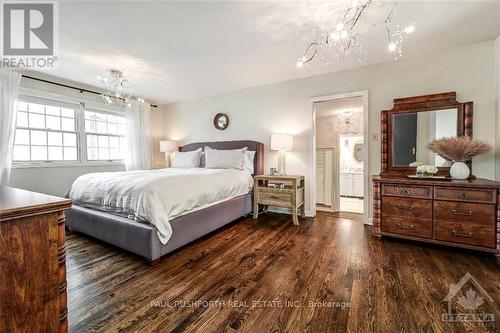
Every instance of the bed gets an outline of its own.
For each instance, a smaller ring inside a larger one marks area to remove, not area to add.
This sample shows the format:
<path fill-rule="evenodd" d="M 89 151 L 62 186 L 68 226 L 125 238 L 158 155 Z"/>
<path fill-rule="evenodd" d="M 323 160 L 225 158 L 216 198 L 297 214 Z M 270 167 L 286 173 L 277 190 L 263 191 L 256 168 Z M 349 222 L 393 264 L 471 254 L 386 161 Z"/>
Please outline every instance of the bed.
<path fill-rule="evenodd" d="M 76 204 L 66 214 L 66 224 L 69 230 L 85 234 L 141 256 L 153 264 L 158 263 L 161 257 L 227 224 L 252 212 L 253 192 L 248 192 L 188 213 L 174 218 L 169 221 L 171 229 L 171 235 L 164 245 L 160 239 L 159 231 L 155 226 L 147 221 L 139 222 L 124 216 Z M 254 170 L 253 175 L 263 174 L 263 164 L 264 148 L 263 144 L 255 141 L 242 140 L 237 141 L 203 142 L 187 144 L 178 149 L 182 152 L 193 151 L 206 146 L 219 150 L 229 150 L 247 147 L 251 151 L 255 151 L 255 157 L 253 161 Z"/>

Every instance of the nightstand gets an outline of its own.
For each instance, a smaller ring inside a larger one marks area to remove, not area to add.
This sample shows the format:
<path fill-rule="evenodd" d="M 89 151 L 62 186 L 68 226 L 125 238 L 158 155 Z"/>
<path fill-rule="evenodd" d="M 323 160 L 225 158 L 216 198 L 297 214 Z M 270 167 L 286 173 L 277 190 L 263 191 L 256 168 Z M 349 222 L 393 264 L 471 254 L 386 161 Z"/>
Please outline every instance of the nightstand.
<path fill-rule="evenodd" d="M 297 211 L 299 208 L 301 217 L 305 217 L 304 208 L 304 176 L 295 176 L 291 175 L 287 176 L 271 176 L 259 175 L 254 177 L 254 199 L 253 218 L 257 220 L 259 205 L 270 206 L 275 206 L 289 208 L 292 210 L 293 220 L 294 225 L 299 225 Z"/>

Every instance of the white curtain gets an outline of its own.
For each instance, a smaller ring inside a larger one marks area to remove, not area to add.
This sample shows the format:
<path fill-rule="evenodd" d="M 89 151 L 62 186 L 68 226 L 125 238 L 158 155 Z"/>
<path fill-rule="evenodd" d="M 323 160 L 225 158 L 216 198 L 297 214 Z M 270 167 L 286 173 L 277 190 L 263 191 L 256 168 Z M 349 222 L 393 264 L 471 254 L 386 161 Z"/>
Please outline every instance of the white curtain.
<path fill-rule="evenodd" d="M 9 180 L 12 162 L 16 117 L 16 111 L 15 104 L 17 99 L 18 91 L 21 79 L 21 74 L 5 68 L 0 68 L 0 184 L 7 184 Z"/>
<path fill-rule="evenodd" d="M 126 135 L 128 152 L 127 165 L 127 170 L 143 170 L 151 168 L 151 162 L 150 111 L 150 105 L 145 102 L 141 102 L 134 100 L 129 101 L 131 106 L 126 108 L 126 114 L 127 130 Z"/>

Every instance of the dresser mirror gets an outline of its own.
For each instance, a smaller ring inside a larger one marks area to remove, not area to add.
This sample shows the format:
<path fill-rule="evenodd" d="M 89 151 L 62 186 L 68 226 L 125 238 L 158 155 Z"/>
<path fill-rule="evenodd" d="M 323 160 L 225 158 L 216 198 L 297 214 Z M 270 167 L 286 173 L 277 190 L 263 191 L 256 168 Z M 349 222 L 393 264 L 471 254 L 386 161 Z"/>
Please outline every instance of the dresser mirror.
<path fill-rule="evenodd" d="M 382 174 L 415 174 L 416 166 L 409 166 L 415 162 L 437 166 L 441 175 L 447 175 L 451 166 L 451 162 L 444 159 L 426 148 L 427 144 L 436 139 L 453 136 L 472 136 L 472 102 L 460 103 L 456 101 L 456 92 L 395 99 L 393 109 L 382 112 Z"/>
<path fill-rule="evenodd" d="M 458 108 L 435 110 L 422 112 L 398 113 L 392 115 L 392 138 L 393 166 L 409 166 L 410 164 L 418 161 L 428 165 L 434 165 L 440 167 L 450 167 L 450 162 L 437 155 L 426 148 L 427 144 L 435 139 L 446 137 L 461 135 L 458 125 Z"/>

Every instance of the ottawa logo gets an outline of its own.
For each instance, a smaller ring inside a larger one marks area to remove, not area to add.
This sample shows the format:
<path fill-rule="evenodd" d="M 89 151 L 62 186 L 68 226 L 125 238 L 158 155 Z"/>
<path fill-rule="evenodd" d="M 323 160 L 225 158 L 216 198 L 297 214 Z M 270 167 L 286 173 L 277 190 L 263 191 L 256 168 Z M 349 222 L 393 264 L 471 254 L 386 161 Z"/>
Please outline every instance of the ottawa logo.
<path fill-rule="evenodd" d="M 493 303 L 493 300 L 487 292 L 482 287 L 479 283 L 470 273 L 466 273 L 457 284 L 451 284 L 449 293 L 443 300 L 444 302 L 448 302 L 448 312 L 442 316 L 443 322 L 453 323 L 474 322 L 482 322 L 486 325 L 493 326 L 495 323 L 494 314 L 482 311 L 481 306 L 486 303 Z M 454 300 L 464 311 L 461 312 L 453 311 Z"/>

